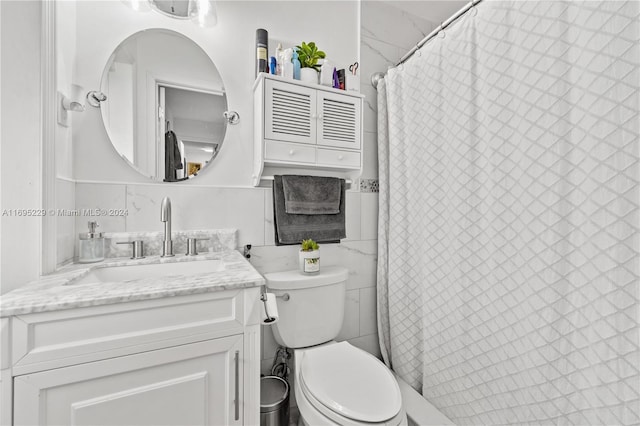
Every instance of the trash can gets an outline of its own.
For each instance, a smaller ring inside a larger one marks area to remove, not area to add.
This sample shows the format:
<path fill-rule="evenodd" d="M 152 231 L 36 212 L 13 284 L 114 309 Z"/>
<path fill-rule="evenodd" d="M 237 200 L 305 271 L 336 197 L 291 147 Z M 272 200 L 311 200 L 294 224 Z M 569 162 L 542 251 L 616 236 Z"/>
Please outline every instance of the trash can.
<path fill-rule="evenodd" d="M 260 397 L 260 426 L 288 426 L 289 422 L 289 385 L 285 380 L 277 376 L 266 376 L 261 378 L 261 383 L 260 388 L 261 392 Z"/>

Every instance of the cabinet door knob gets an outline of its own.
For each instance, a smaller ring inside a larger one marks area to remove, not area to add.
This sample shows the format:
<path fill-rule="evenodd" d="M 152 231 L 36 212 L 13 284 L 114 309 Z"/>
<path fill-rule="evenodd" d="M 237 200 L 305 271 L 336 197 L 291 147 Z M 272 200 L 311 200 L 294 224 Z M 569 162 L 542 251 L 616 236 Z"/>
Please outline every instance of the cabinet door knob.
<path fill-rule="evenodd" d="M 314 114 L 311 114 L 311 118 L 314 119 L 318 118 L 318 115 L 316 113 L 312 113 Z"/>
<path fill-rule="evenodd" d="M 292 156 L 295 154 L 295 150 L 291 149 L 290 151 L 289 149 L 289 155 Z"/>
<path fill-rule="evenodd" d="M 338 158 L 338 160 L 343 160 L 344 156 L 343 158 L 343 155 L 339 155 Z"/>

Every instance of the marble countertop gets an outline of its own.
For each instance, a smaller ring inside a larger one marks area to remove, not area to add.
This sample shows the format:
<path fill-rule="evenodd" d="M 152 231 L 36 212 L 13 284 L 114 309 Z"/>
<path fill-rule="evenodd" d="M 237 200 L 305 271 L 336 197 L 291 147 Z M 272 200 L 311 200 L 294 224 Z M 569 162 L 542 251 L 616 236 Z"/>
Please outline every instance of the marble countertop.
<path fill-rule="evenodd" d="M 128 258 L 115 258 L 92 264 L 75 264 L 69 265 L 56 272 L 3 295 L 0 301 L 0 317 L 94 306 L 211 292 L 260 286 L 265 284 L 265 280 L 238 251 L 225 251 L 194 256 L 178 256 L 167 258 L 152 256 L 138 260 L 132 260 Z M 182 262 L 188 262 L 212 259 L 220 259 L 224 266 L 220 271 L 185 275 L 173 275 L 160 278 L 147 278 L 122 282 L 109 282 L 78 284 L 73 284 L 74 280 L 79 280 L 97 268 L 121 266 Z"/>

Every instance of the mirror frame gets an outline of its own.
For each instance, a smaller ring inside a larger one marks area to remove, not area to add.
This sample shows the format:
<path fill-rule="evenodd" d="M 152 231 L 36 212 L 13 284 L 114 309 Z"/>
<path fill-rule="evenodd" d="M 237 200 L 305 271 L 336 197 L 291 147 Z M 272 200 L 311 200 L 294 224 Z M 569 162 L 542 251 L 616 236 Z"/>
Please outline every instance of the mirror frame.
<path fill-rule="evenodd" d="M 123 38 L 114 48 L 112 52 L 108 57 L 101 76 L 100 83 L 100 90 L 104 89 L 104 82 L 113 62 L 114 55 L 123 44 L 134 37 L 147 33 L 157 31 L 179 37 L 195 45 L 205 56 L 210 62 L 215 69 L 220 78 L 221 86 L 219 91 L 224 96 L 225 102 L 223 114 L 227 112 L 229 108 L 229 102 L 228 97 L 220 71 L 211 57 L 203 48 L 200 44 L 191 38 L 175 30 L 161 27 L 152 27 L 139 30 Z M 178 183 L 196 178 L 202 171 L 210 167 L 214 159 L 220 156 L 220 152 L 226 140 L 230 122 L 225 116 L 224 125 L 224 132 L 218 149 L 206 164 L 197 173 L 176 181 L 165 181 L 163 176 L 151 176 L 134 163 L 117 149 L 113 141 L 112 133 L 108 127 L 104 109 L 100 107 L 101 111 L 102 124 L 112 148 L 119 157 L 139 175 L 156 183 L 162 184 L 167 183 Z M 199 87 L 191 86 L 194 91 L 199 91 L 209 93 L 218 92 L 218 90 L 210 90 Z M 162 79 L 157 79 L 155 83 L 160 83 L 165 86 L 171 86 L 174 82 L 169 82 Z M 188 85 L 182 84 L 181 87 L 189 87 Z M 187 165 L 185 163 L 182 168 L 186 169 Z M 157 104 L 158 93 L 155 94 Z M 157 125 L 155 134 L 157 139 Z M 105 92 L 107 95 L 107 103 L 109 94 Z"/>

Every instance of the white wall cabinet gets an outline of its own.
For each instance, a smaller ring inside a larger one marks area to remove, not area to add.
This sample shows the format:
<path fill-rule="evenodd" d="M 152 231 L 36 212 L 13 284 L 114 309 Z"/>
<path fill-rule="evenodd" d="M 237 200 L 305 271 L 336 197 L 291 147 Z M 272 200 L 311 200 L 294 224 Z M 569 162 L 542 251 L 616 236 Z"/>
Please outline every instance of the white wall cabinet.
<path fill-rule="evenodd" d="M 277 174 L 296 172 L 300 173 L 349 177 L 356 177 L 360 174 L 362 166 L 362 95 L 354 92 L 342 91 L 318 85 L 308 84 L 261 73 L 254 88 L 254 122 L 255 130 L 254 170 L 253 181 L 256 186 L 261 180 Z"/>
<path fill-rule="evenodd" d="M 3 324 L 11 329 L 10 348 L 5 347 L 10 362 L 3 365 L 3 411 L 12 406 L 13 425 L 67 424 L 72 425 L 259 425 L 260 338 L 259 287 L 162 299 L 21 315 L 3 319 Z M 4 387 L 6 377 L 12 378 L 13 390 Z M 4 412 L 2 419 L 12 418 Z"/>

